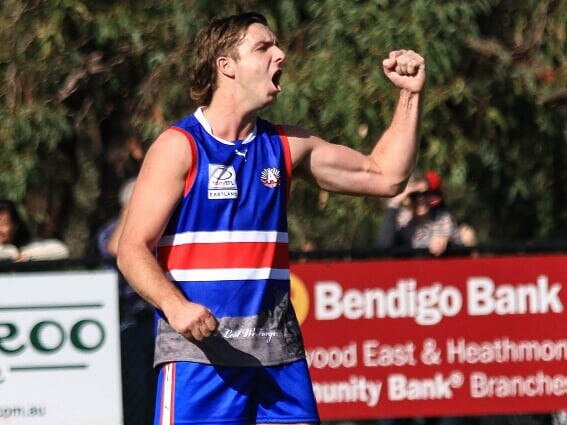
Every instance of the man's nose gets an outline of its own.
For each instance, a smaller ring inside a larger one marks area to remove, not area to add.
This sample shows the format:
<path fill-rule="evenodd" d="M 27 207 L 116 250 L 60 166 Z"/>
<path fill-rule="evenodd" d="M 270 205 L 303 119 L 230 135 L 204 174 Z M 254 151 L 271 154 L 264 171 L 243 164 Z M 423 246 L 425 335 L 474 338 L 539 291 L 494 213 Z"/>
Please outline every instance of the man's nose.
<path fill-rule="evenodd" d="M 278 46 L 276 46 L 277 51 L 276 54 L 276 61 L 280 63 L 282 63 L 285 61 L 286 57 L 286 55 L 284 51 Z"/>

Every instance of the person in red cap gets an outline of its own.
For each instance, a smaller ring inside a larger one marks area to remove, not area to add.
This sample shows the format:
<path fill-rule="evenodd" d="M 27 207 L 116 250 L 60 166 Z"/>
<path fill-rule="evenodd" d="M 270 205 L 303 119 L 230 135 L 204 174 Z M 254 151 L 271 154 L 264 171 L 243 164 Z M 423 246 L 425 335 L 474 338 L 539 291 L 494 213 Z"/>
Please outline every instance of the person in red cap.
<path fill-rule="evenodd" d="M 434 171 L 429 170 L 424 173 L 425 178 L 427 181 L 429 189 L 429 196 L 428 194 L 430 208 L 431 208 L 435 211 L 436 208 L 445 208 L 445 203 L 442 188 L 442 180 L 438 173 Z M 460 241 L 465 247 L 473 247 L 477 245 L 477 239 L 476 232 L 469 224 L 460 224 L 458 230 Z"/>
<path fill-rule="evenodd" d="M 428 184 L 429 198 L 429 203 L 431 207 L 436 207 L 443 206 L 444 202 L 441 185 L 441 179 L 439 175 L 434 171 L 427 171 L 423 174 Z"/>
<path fill-rule="evenodd" d="M 451 213 L 446 209 L 442 190 L 441 179 L 435 171 L 427 171 L 423 175 L 414 174 L 405 191 L 389 200 L 384 218 L 378 234 L 376 246 L 382 249 L 391 248 L 396 246 L 420 249 L 428 249 L 429 253 L 436 256 L 442 255 L 450 244 L 457 246 L 476 246 L 476 235 L 473 229 L 467 225 L 459 226 Z"/>

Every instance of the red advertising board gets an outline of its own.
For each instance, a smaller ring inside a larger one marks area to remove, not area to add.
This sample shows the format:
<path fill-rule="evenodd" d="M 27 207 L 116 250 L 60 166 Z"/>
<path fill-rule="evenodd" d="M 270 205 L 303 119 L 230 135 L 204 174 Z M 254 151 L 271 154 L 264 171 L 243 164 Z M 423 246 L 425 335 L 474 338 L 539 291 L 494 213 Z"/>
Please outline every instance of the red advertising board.
<path fill-rule="evenodd" d="M 541 255 L 486 258 L 470 258 L 300 263 L 292 265 L 292 300 L 302 327 L 314 389 L 322 419 L 329 420 L 401 417 L 549 412 L 567 408 L 567 289 L 567 255 Z"/>

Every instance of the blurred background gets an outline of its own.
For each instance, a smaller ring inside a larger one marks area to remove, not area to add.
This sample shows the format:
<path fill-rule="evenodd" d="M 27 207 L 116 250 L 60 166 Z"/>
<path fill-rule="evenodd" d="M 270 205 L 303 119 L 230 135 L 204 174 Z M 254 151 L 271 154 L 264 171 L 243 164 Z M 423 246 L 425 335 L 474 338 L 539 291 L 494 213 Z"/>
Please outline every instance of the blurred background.
<path fill-rule="evenodd" d="M 149 144 L 169 123 L 195 110 L 188 94 L 188 75 L 195 32 L 214 16 L 252 9 L 265 13 L 288 57 L 284 70 L 283 91 L 275 105 L 262 114 L 266 119 L 309 127 L 324 138 L 368 152 L 388 124 L 397 95 L 383 74 L 381 63 L 391 49 L 412 48 L 427 59 L 428 83 L 418 168 L 435 170 L 442 176 L 447 203 L 455 215 L 475 227 L 480 243 L 521 243 L 567 239 L 567 62 L 567 0 L 501 0 L 439 1 L 417 0 L 318 1 L 306 0 L 257 1 L 161 0 L 129 1 L 90 0 L 3 0 L 0 5 L 0 195 L 22 205 L 34 235 L 63 239 L 75 259 L 96 255 L 95 232 L 120 209 L 118 193 L 122 183 L 135 175 Z M 299 181 L 292 188 L 289 222 L 292 250 L 310 243 L 321 249 L 363 249 L 371 246 L 385 207 L 382 200 L 329 195 Z"/>

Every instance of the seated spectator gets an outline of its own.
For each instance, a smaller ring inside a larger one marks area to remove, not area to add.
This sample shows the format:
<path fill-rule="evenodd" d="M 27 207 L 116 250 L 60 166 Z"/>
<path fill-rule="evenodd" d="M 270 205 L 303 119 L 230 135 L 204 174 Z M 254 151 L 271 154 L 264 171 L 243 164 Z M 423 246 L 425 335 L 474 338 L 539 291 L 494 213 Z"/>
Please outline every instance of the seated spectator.
<path fill-rule="evenodd" d="M 21 261 L 35 261 L 64 259 L 69 257 L 69 249 L 63 242 L 57 239 L 32 239 L 28 230 L 19 213 L 15 203 L 9 200 L 0 200 L 0 260 Z"/>
<path fill-rule="evenodd" d="M 118 271 L 120 327 L 122 387 L 124 425 L 152 424 L 155 381 L 153 370 L 153 353 L 154 345 L 153 334 L 154 312 L 153 307 L 138 295 L 128 283 L 120 272 Z M 121 208 L 118 217 L 112 220 L 100 229 L 97 235 L 97 244 L 99 252 L 104 258 L 115 259 L 119 240 L 124 222 L 128 209 L 129 202 L 135 183 L 135 179 L 130 179 L 123 184 L 120 190 L 119 197 Z"/>
<path fill-rule="evenodd" d="M 444 206 L 444 201 L 441 190 L 440 181 L 435 173 L 428 173 L 429 179 L 424 176 L 418 175 L 414 176 L 402 193 L 389 200 L 384 218 L 378 234 L 377 247 L 382 248 L 391 248 L 397 246 L 419 249 L 426 247 L 431 254 L 437 256 L 442 255 L 450 244 L 458 246 L 467 246 L 476 245 L 476 236 L 470 226 L 460 229 L 455 219 Z M 461 232 L 466 238 L 467 245 L 465 245 L 461 236 Z"/>
<path fill-rule="evenodd" d="M 121 233 L 123 221 L 128 210 L 128 205 L 135 183 L 135 177 L 126 181 L 121 187 L 119 193 L 120 210 L 118 216 L 111 220 L 100 229 L 97 235 L 97 246 L 100 254 L 106 258 L 115 258 L 117 250 L 118 242 Z"/>
<path fill-rule="evenodd" d="M 136 179 L 130 179 L 124 183 L 120 190 L 119 197 L 121 208 L 119 215 L 100 229 L 97 235 L 97 245 L 99 252 L 104 258 L 111 259 L 115 259 L 117 251 L 118 243 L 122 230 L 123 225 L 128 209 L 129 202 Z M 153 307 L 149 304 L 137 294 L 120 274 L 119 290 L 120 302 L 120 318 L 122 323 L 126 323 L 130 321 L 136 322 L 140 317 L 153 317 Z"/>

